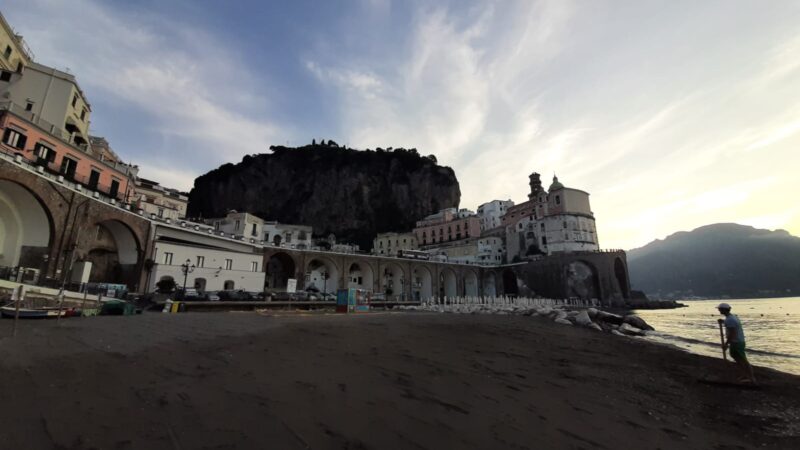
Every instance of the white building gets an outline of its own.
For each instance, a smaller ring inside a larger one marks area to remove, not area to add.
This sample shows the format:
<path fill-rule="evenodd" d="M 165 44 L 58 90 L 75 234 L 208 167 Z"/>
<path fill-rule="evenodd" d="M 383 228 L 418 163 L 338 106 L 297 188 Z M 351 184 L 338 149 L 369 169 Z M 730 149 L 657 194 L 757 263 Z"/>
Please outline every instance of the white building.
<path fill-rule="evenodd" d="M 199 292 L 239 289 L 254 292 L 263 291 L 265 283 L 265 274 L 263 265 L 263 255 L 258 247 L 242 242 L 238 242 L 212 235 L 205 235 L 185 229 L 176 224 L 163 224 L 154 222 L 156 226 L 153 259 L 155 263 L 150 273 L 148 282 L 149 292 L 155 291 L 157 282 L 171 277 L 178 288 L 182 288 L 185 278 L 187 287 L 195 287 Z M 184 263 L 189 269 L 188 273 L 184 273 Z"/>
<path fill-rule="evenodd" d="M 311 226 L 284 224 L 273 221 L 266 221 L 250 213 L 231 211 L 224 218 L 206 219 L 205 223 L 214 226 L 215 231 L 224 233 L 228 235 L 239 236 L 249 239 L 253 239 L 274 245 L 300 249 L 308 249 L 312 247 L 312 234 L 313 230 Z"/>
<path fill-rule="evenodd" d="M 377 235 L 373 242 L 373 248 L 372 253 L 378 255 L 397 256 L 399 250 L 416 250 L 419 248 L 415 234 L 413 232 L 403 233 L 387 232 L 389 233 L 381 233 Z"/>
<path fill-rule="evenodd" d="M 531 177 L 531 190 L 528 201 L 514 207 L 513 210 L 523 214 L 513 213 L 513 220 L 508 220 L 511 215 L 507 215 L 503 219 L 506 225 L 506 249 L 509 262 L 516 261 L 542 254 L 550 254 L 562 252 L 595 251 L 600 248 L 596 232 L 595 221 L 590 205 L 588 192 L 566 187 L 555 178 L 547 191 L 543 190 L 538 174 L 534 173 Z"/>
<path fill-rule="evenodd" d="M 482 237 L 477 240 L 477 250 L 475 263 L 483 265 L 498 265 L 503 263 L 505 258 L 505 249 L 504 240 L 500 237 L 489 236 L 485 237 Z"/>
<path fill-rule="evenodd" d="M 144 211 L 148 216 L 153 215 L 158 218 L 177 220 L 185 217 L 188 203 L 188 195 L 177 190 L 164 187 L 156 182 L 141 178 L 135 180 L 135 191 L 134 202 L 136 207 Z"/>
<path fill-rule="evenodd" d="M 68 73 L 32 61 L 20 72 L 15 72 L 0 78 L 0 93 L 5 101 L 11 102 L 15 108 L 22 108 L 18 112 L 50 133 L 84 150 L 88 150 L 91 108 L 74 76 Z"/>
<path fill-rule="evenodd" d="M 478 206 L 477 214 L 480 219 L 480 228 L 482 232 L 496 228 L 501 226 L 501 219 L 502 217 L 510 207 L 514 206 L 514 202 L 510 200 L 494 200 Z"/>

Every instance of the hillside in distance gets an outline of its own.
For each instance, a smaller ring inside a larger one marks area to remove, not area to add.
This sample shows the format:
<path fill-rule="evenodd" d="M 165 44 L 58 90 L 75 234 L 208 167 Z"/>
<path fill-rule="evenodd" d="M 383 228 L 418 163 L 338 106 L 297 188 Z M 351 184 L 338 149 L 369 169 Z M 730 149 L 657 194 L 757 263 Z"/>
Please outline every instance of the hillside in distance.
<path fill-rule="evenodd" d="M 731 223 L 706 225 L 689 232 L 679 232 L 628 252 L 628 263 L 632 288 L 640 290 L 655 298 L 679 298 L 691 296 L 744 298 L 800 295 L 800 239 L 783 230 L 770 231 Z"/>
<path fill-rule="evenodd" d="M 264 219 L 291 224 L 311 225 L 315 236 L 335 235 L 338 242 L 357 243 L 364 250 L 370 250 L 375 233 L 391 231 L 410 231 L 418 220 L 443 208 L 458 207 L 460 200 L 460 187 L 454 172 L 450 167 L 439 166 L 434 156 L 420 156 L 416 149 L 357 150 L 341 147 L 331 141 L 299 147 L 272 146 L 272 153 L 247 156 L 238 164 L 226 164 L 197 178 L 189 196 L 188 216 L 195 218 L 223 217 L 229 210 L 252 213 Z"/>

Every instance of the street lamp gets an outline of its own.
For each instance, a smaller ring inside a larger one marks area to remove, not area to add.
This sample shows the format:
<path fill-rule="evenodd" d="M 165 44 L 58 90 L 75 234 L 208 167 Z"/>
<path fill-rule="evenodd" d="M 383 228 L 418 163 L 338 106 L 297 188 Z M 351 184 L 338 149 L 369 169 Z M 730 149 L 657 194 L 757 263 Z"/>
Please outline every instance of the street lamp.
<path fill-rule="evenodd" d="M 196 267 L 192 264 L 191 263 L 190 259 L 187 259 L 184 264 L 181 265 L 181 270 L 184 275 L 183 290 L 183 294 L 185 297 L 186 293 L 186 286 L 188 275 L 189 273 L 193 272 Z"/>

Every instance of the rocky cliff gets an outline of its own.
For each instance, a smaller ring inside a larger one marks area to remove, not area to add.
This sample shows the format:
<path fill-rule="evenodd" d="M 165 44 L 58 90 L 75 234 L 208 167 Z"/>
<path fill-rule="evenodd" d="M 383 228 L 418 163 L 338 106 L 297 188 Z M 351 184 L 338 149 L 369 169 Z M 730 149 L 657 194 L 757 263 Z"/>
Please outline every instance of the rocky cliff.
<path fill-rule="evenodd" d="M 452 168 L 437 165 L 435 157 L 420 156 L 415 149 L 375 150 L 361 151 L 339 147 L 330 141 L 325 144 L 316 144 L 295 148 L 271 146 L 272 153 L 244 157 L 239 164 L 226 164 L 197 178 L 189 196 L 188 216 L 196 218 L 222 217 L 230 210 L 251 212 L 265 219 L 286 223 L 312 225 L 315 235 L 325 236 L 334 232 L 338 241 L 357 243 L 365 250 L 371 248 L 374 235 L 380 232 L 410 230 L 418 219 L 444 208 L 458 206 L 460 199 L 459 185 Z"/>

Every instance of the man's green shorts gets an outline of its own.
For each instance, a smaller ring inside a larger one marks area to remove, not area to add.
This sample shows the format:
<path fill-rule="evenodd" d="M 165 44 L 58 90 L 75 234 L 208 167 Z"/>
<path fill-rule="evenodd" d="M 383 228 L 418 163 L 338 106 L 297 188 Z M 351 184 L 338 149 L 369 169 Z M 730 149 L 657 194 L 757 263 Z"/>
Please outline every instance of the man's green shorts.
<path fill-rule="evenodd" d="M 737 360 L 742 360 L 747 361 L 745 350 L 745 342 L 735 342 L 734 343 L 730 343 L 729 348 L 730 356 Z"/>

